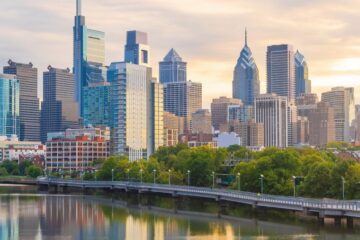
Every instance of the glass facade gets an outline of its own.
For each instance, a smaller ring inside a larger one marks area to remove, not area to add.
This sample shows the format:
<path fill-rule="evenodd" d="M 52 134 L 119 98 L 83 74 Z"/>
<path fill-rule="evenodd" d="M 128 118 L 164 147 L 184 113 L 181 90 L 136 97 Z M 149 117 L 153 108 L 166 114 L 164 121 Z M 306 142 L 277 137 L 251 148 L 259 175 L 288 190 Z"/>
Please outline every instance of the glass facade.
<path fill-rule="evenodd" d="M 305 94 L 311 93 L 311 80 L 309 80 L 308 71 L 308 67 L 304 57 L 298 50 L 295 54 L 295 65 L 296 85 L 296 95 L 297 97 L 302 95 Z"/>
<path fill-rule="evenodd" d="M 242 122 L 247 122 L 254 118 L 254 107 L 251 105 L 229 105 L 228 108 L 228 122 L 236 120 Z"/>
<path fill-rule="evenodd" d="M 158 83 L 154 79 L 151 84 L 151 102 L 152 106 L 151 113 L 152 119 L 151 117 L 152 129 L 152 152 L 155 152 L 160 146 L 164 146 L 165 145 L 164 136 L 164 107 L 163 92 L 164 92 L 162 84 Z"/>
<path fill-rule="evenodd" d="M 19 136 L 20 132 L 20 120 L 19 116 L 21 111 L 19 110 L 20 106 L 19 102 L 20 100 L 20 87 L 19 80 L 13 75 L 4 74 L 0 74 L 0 135 L 10 137 L 13 135 Z"/>
<path fill-rule="evenodd" d="M 175 82 L 186 82 L 187 78 L 187 63 L 182 61 L 182 59 L 178 53 L 173 49 L 171 49 L 168 54 L 164 57 L 163 61 L 159 63 L 159 74 L 160 82 L 163 84 Z"/>
<path fill-rule="evenodd" d="M 111 105 L 110 124 L 112 129 L 111 136 L 111 149 L 113 154 L 123 155 L 127 155 L 131 161 L 141 159 L 147 159 L 151 153 L 151 143 L 150 139 L 152 139 L 151 132 L 152 127 L 151 118 L 151 68 L 139 65 L 124 63 L 112 63 L 109 68 L 108 76 L 111 86 L 110 91 Z"/>
<path fill-rule="evenodd" d="M 76 84 L 76 88 L 75 97 L 80 107 L 80 116 L 83 117 L 84 111 L 84 87 L 88 86 L 89 83 L 105 82 L 106 80 L 105 55 L 105 33 L 96 30 L 88 29 L 85 23 L 85 17 L 80 15 L 81 13 L 81 4 L 78 0 L 77 9 L 77 14 L 75 17 L 75 25 L 73 29 L 74 33 L 74 45 L 74 67 L 73 71 Z"/>
<path fill-rule="evenodd" d="M 127 42 L 125 48 L 125 61 L 126 63 L 130 63 L 138 65 L 149 66 L 150 62 L 150 49 L 148 45 L 148 40 L 147 33 L 138 31 L 128 31 L 127 34 Z"/>
<path fill-rule="evenodd" d="M 110 84 L 106 82 L 104 83 L 96 83 L 90 84 L 86 87 L 84 87 L 84 113 L 83 122 L 85 126 L 91 125 L 94 126 L 110 126 Z"/>
<path fill-rule="evenodd" d="M 253 105 L 255 97 L 260 94 L 260 87 L 259 72 L 251 51 L 247 44 L 247 34 L 245 34 L 245 45 L 241 52 L 234 70 L 233 85 L 233 98 L 241 99 L 243 103 L 247 105 Z"/>

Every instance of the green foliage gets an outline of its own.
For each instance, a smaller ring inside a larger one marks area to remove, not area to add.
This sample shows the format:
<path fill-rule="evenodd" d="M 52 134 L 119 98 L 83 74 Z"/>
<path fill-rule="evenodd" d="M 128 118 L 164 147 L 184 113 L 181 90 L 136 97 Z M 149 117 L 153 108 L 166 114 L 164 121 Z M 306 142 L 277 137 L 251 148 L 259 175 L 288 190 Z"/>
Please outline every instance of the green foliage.
<path fill-rule="evenodd" d="M 27 174 L 27 168 L 28 168 L 32 165 L 33 165 L 31 161 L 27 160 L 23 161 L 19 164 L 19 175 L 23 176 Z"/>
<path fill-rule="evenodd" d="M 333 148 L 341 150 L 343 149 L 347 149 L 351 147 L 351 144 L 346 142 L 336 141 L 332 142 L 331 142 L 326 145 L 327 148 Z"/>
<path fill-rule="evenodd" d="M 27 171 L 28 171 L 28 176 L 32 177 L 33 178 L 37 178 L 37 177 L 42 175 L 42 169 L 40 167 L 32 165 L 32 166 L 29 167 Z"/>
<path fill-rule="evenodd" d="M 17 175 L 21 174 L 19 172 L 19 167 L 17 163 L 18 162 L 13 161 L 9 161 L 8 160 L 4 161 L 1 165 L 1 167 L 5 168 L 7 172 L 11 175 Z"/>
<path fill-rule="evenodd" d="M 7 168 L 1 167 L 0 168 L 0 176 L 8 176 L 9 175 L 6 169 Z"/>

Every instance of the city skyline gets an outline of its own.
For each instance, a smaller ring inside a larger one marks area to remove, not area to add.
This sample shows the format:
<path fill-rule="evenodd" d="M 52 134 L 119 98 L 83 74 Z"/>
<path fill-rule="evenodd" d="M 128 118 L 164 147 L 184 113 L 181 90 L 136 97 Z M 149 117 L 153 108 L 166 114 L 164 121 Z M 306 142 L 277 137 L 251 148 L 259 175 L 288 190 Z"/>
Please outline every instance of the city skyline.
<path fill-rule="evenodd" d="M 248 28 L 250 45 L 259 68 L 261 83 L 261 92 L 265 92 L 266 68 L 265 62 L 266 54 L 266 46 L 274 44 L 290 44 L 301 51 L 306 57 L 314 90 L 318 94 L 335 86 L 354 86 L 356 90 L 356 102 L 359 103 L 360 73 L 360 58 L 357 58 L 360 48 L 356 46 L 360 41 L 360 33 L 356 28 L 356 12 L 355 1 L 349 1 L 340 7 L 334 2 L 317 1 L 313 2 L 290 3 L 281 0 L 264 3 L 257 2 L 252 3 L 233 1 L 227 1 L 220 4 L 215 1 L 201 1 L 189 10 L 186 3 L 165 4 L 162 0 L 150 2 L 138 0 L 130 2 L 123 1 L 105 0 L 100 4 L 93 0 L 88 0 L 83 3 L 82 14 L 87 17 L 87 24 L 106 33 L 106 65 L 123 58 L 124 36 L 127 30 L 138 29 L 148 33 L 152 54 L 151 65 L 154 69 L 154 75 L 158 78 L 158 63 L 172 46 L 188 61 L 188 79 L 204 84 L 204 107 L 209 107 L 212 98 L 220 96 L 231 96 L 232 72 L 239 54 L 244 44 L 243 36 L 244 28 Z M 42 73 L 50 63 L 54 67 L 64 68 L 72 66 L 72 31 L 75 1 L 71 0 L 58 2 L 54 2 L 51 6 L 43 4 L 41 0 L 26 1 L 22 0 L 1 3 L 5 13 L 0 17 L 2 29 L 8 30 L 7 39 L 0 42 L 0 46 L 4 50 L 0 60 L 4 66 L 9 58 L 19 62 L 32 62 Z M 299 8 L 311 8 L 306 15 L 300 14 Z M 131 18 L 130 16 L 141 13 L 139 18 Z M 19 16 L 26 17 L 26 21 L 19 21 Z M 295 28 L 300 21 L 304 26 L 300 28 Z M 275 17 L 282 11 L 281 20 Z M 42 86 L 37 92 L 42 93 Z M 240 24 L 230 24 L 238 21 Z"/>

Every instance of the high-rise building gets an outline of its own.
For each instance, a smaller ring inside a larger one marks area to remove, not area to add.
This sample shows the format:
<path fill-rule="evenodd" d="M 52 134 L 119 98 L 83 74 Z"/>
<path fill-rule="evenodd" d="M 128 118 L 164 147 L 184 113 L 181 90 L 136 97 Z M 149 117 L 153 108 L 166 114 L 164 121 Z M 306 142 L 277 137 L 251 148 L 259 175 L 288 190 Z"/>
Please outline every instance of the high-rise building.
<path fill-rule="evenodd" d="M 159 63 L 159 78 L 161 83 L 164 84 L 174 82 L 186 82 L 187 80 L 187 63 L 183 61 L 179 54 L 172 48 L 167 54 L 164 58 L 162 62 Z"/>
<path fill-rule="evenodd" d="M 127 39 L 125 47 L 125 62 L 149 67 L 150 65 L 150 48 L 148 44 L 148 40 L 147 33 L 138 31 L 128 31 L 127 34 Z"/>
<path fill-rule="evenodd" d="M 233 97 L 241 100 L 246 105 L 253 105 L 254 101 L 254 97 L 260 94 L 260 87 L 259 72 L 256 64 L 252 55 L 252 53 L 247 43 L 247 31 L 245 31 L 245 45 L 241 52 L 236 64 L 234 72 L 233 81 Z"/>
<path fill-rule="evenodd" d="M 97 30 L 88 29 L 85 23 L 85 17 L 81 15 L 81 0 L 77 0 L 75 22 L 73 29 L 73 70 L 75 82 L 75 99 L 79 104 L 79 108 L 80 116 L 83 117 L 83 110 L 84 106 L 83 102 L 84 92 L 84 87 L 91 83 L 102 82 L 106 81 L 105 55 L 105 33 Z"/>
<path fill-rule="evenodd" d="M 273 93 L 274 94 L 261 94 L 255 98 L 254 110 L 255 114 L 255 119 L 257 123 L 264 123 L 264 144 L 267 148 L 271 146 L 284 148 L 288 146 L 288 125 L 289 121 L 288 112 L 288 102 L 286 96 L 279 96 Z"/>
<path fill-rule="evenodd" d="M 291 101 L 295 101 L 295 61 L 293 47 L 290 45 L 284 45 L 276 45 L 268 46 L 267 51 L 267 93 L 274 93 L 280 96 L 286 96 L 289 102 Z"/>
<path fill-rule="evenodd" d="M 168 83 L 164 85 L 164 99 L 165 111 L 170 112 L 178 116 L 185 118 L 185 128 L 190 130 L 191 114 L 202 108 L 202 83 L 197 83 L 190 81 L 186 82 L 180 82 Z"/>
<path fill-rule="evenodd" d="M 4 73 L 16 75 L 20 85 L 20 104 L 19 108 L 20 112 L 20 134 L 19 139 L 22 141 L 40 141 L 40 117 L 39 100 L 37 94 L 38 85 L 37 81 L 38 75 L 37 77 L 38 72 L 37 68 L 34 68 L 32 63 L 27 64 L 17 63 L 10 60 L 8 62 L 8 66 L 4 66 Z"/>
<path fill-rule="evenodd" d="M 192 132 L 195 133 L 200 133 L 211 134 L 213 133 L 212 129 L 211 114 L 209 110 L 207 109 L 200 109 L 193 113 L 192 114 L 192 118 L 191 122 Z"/>
<path fill-rule="evenodd" d="M 84 87 L 84 106 L 83 123 L 86 127 L 87 125 L 98 126 L 110 126 L 110 82 L 100 82 L 98 83 L 90 83 L 88 86 Z"/>
<path fill-rule="evenodd" d="M 331 91 L 326 92 L 322 93 L 322 101 L 330 104 L 334 109 L 335 115 L 336 137 L 336 141 L 345 141 L 350 142 L 351 140 L 350 128 L 352 123 L 355 118 L 355 113 L 354 92 L 354 88 L 335 87 L 331 89 Z"/>
<path fill-rule="evenodd" d="M 297 112 L 297 108 L 295 104 L 295 102 L 288 102 L 288 146 L 292 146 L 296 144 L 297 142 L 297 123 L 298 117 Z"/>
<path fill-rule="evenodd" d="M 295 64 L 296 90 L 296 97 L 297 97 L 303 94 L 307 94 L 311 93 L 311 80 L 309 80 L 309 78 L 308 67 L 304 57 L 298 50 L 295 54 Z"/>
<path fill-rule="evenodd" d="M 308 144 L 309 142 L 309 122 L 307 117 L 298 116 L 297 125 L 296 123 L 297 131 L 297 139 L 296 144 L 302 144 L 300 145 Z"/>
<path fill-rule="evenodd" d="M 164 91 L 163 89 L 163 85 L 156 81 L 156 79 L 152 79 L 154 80 L 151 83 L 151 118 L 151 126 L 152 130 L 151 135 L 151 148 L 152 146 L 151 152 L 154 152 L 158 150 L 158 148 L 165 145 L 164 138 L 164 100 L 163 95 Z"/>
<path fill-rule="evenodd" d="M 221 98 L 214 99 L 212 100 L 211 107 L 212 120 L 212 124 L 215 130 L 219 130 L 220 124 L 227 123 L 228 119 L 228 107 L 232 105 L 238 105 L 236 106 L 242 105 L 242 101 L 239 99 L 223 97 L 219 97 Z"/>
<path fill-rule="evenodd" d="M 19 81 L 15 75 L 4 74 L 0 74 L 0 136 L 10 137 L 13 135 L 19 136 L 20 132 L 19 104 L 20 96 Z"/>
<path fill-rule="evenodd" d="M 166 146 L 173 146 L 177 144 L 178 142 L 179 135 L 184 133 L 184 129 L 185 119 L 186 118 L 177 116 L 175 114 L 168 112 L 164 112 L 164 122 L 165 142 Z"/>
<path fill-rule="evenodd" d="M 112 154 L 127 155 L 131 161 L 141 159 L 147 159 L 151 153 L 152 133 L 151 112 L 152 108 L 151 99 L 151 84 L 152 76 L 151 69 L 145 66 L 121 62 L 119 63 L 112 63 L 109 68 L 109 81 L 111 85 L 110 97 L 111 101 L 111 107 L 110 124 L 112 128 L 111 147 Z"/>
<path fill-rule="evenodd" d="M 307 94 L 303 94 L 299 96 L 296 98 L 296 102 L 297 112 L 298 116 L 304 117 L 308 117 L 310 111 L 317 108 L 318 98 L 317 94 L 314 94 L 311 93 Z"/>
<path fill-rule="evenodd" d="M 47 139 L 47 133 L 52 132 L 64 131 L 68 128 L 75 128 L 79 127 L 79 114 L 77 102 L 73 99 L 74 93 L 74 77 L 70 70 L 71 69 L 59 69 L 49 66 L 47 71 L 43 73 L 43 98 L 41 114 L 41 140 L 44 144 Z"/>
<path fill-rule="evenodd" d="M 323 146 L 328 143 L 336 140 L 335 125 L 335 115 L 334 108 L 329 105 L 331 104 L 324 102 L 319 102 L 316 109 L 311 110 L 309 114 L 309 144 L 315 146 Z"/>

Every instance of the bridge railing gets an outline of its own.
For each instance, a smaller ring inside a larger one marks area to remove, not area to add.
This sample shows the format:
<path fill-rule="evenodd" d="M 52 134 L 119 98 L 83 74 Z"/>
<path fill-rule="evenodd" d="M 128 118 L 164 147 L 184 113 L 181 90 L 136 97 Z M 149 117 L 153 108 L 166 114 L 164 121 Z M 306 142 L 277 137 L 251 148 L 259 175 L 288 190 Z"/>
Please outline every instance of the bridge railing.
<path fill-rule="evenodd" d="M 41 184 L 61 184 L 86 187 L 115 187 L 142 189 L 147 189 L 160 191 L 179 192 L 196 195 L 207 195 L 215 198 L 220 197 L 232 200 L 240 199 L 260 202 L 277 205 L 281 204 L 285 206 L 292 206 L 302 208 L 314 208 L 330 210 L 343 210 L 356 211 L 360 212 L 360 201 L 353 200 L 318 199 L 298 197 L 280 196 L 248 192 L 233 190 L 212 188 L 188 186 L 179 185 L 159 184 L 124 181 L 97 181 L 75 180 L 68 180 L 56 178 L 40 178 L 36 181 Z"/>

